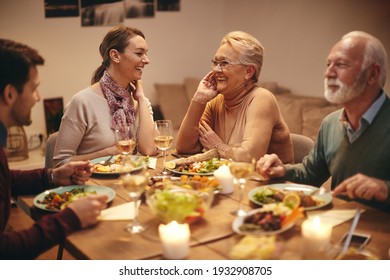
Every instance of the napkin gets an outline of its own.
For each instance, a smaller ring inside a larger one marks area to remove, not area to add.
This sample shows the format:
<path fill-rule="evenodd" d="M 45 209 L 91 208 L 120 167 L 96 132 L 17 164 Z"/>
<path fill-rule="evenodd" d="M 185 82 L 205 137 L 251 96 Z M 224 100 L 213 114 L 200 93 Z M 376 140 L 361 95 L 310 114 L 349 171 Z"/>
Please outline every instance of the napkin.
<path fill-rule="evenodd" d="M 351 219 L 355 216 L 356 212 L 356 210 L 329 210 L 327 211 L 308 211 L 307 214 L 309 218 L 316 216 L 318 216 L 321 220 L 321 222 L 329 224 L 334 227 L 347 221 Z M 362 213 L 366 210 L 362 209 L 361 209 L 361 213 Z"/>
<path fill-rule="evenodd" d="M 149 160 L 148 167 L 154 170 L 156 167 L 157 162 L 157 158 L 155 157 L 149 157 Z"/>
<path fill-rule="evenodd" d="M 122 204 L 118 206 L 111 207 L 103 210 L 98 218 L 98 220 L 103 221 L 113 221 L 132 220 L 134 217 L 134 202 L 127 202 L 129 203 Z M 137 207 L 139 207 L 141 200 L 137 200 Z"/>

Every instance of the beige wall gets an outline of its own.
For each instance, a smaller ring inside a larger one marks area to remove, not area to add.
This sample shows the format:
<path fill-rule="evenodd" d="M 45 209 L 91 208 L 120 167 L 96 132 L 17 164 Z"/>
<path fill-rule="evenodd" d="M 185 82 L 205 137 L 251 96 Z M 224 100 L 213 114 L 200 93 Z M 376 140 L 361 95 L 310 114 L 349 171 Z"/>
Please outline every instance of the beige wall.
<path fill-rule="evenodd" d="M 156 12 L 155 18 L 133 19 L 126 19 L 125 24 L 140 28 L 146 35 L 151 63 L 144 71 L 143 80 L 148 97 L 154 104 L 156 99 L 153 84 L 157 82 L 181 82 L 185 76 L 202 77 L 209 69 L 210 61 L 223 35 L 232 30 L 242 30 L 256 35 L 265 47 L 265 61 L 261 77 L 263 81 L 275 81 L 299 94 L 317 96 L 322 96 L 323 73 L 326 57 L 332 45 L 346 32 L 358 29 L 370 32 L 382 40 L 390 53 L 390 34 L 386 29 L 390 24 L 390 6 L 386 0 L 242 0 L 182 0 L 181 12 Z M 41 82 L 40 91 L 43 98 L 63 96 L 66 104 L 72 95 L 89 84 L 92 73 L 101 62 L 97 47 L 110 27 L 81 27 L 79 18 L 44 18 L 43 0 L 0 0 L 0 37 L 24 42 L 38 49 L 46 60 L 45 66 L 40 69 Z M 33 124 L 25 130 L 28 134 L 45 132 L 43 107 L 41 101 L 33 110 Z M 385 89 L 390 92 L 389 82 Z"/>

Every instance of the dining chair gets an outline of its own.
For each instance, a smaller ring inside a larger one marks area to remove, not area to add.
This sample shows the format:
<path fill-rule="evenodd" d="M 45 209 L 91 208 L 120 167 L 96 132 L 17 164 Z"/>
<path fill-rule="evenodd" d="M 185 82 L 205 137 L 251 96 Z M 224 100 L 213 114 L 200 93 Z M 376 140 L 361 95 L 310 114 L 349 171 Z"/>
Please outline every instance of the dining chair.
<path fill-rule="evenodd" d="M 311 138 L 303 135 L 291 133 L 290 135 L 291 135 L 293 145 L 294 157 L 294 162 L 297 163 L 301 163 L 305 156 L 307 156 L 309 153 L 313 148 L 315 143 L 314 142 Z"/>
<path fill-rule="evenodd" d="M 58 135 L 58 131 L 49 135 L 47 140 L 45 154 L 45 167 L 49 168 L 53 167 L 53 161 L 54 151 Z"/>

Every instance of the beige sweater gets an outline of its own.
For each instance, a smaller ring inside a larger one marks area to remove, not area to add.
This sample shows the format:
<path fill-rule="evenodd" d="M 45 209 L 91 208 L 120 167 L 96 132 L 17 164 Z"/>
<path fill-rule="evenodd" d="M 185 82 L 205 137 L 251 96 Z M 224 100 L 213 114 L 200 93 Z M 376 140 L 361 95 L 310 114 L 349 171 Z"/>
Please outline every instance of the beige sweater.
<path fill-rule="evenodd" d="M 199 153 L 203 148 L 199 140 L 199 123 L 200 119 L 205 120 L 208 124 L 222 140 L 225 145 L 217 148 L 223 158 L 231 158 L 234 149 L 247 153 L 253 158 L 258 159 L 266 153 L 277 153 L 284 163 L 288 163 L 293 161 L 293 150 L 288 128 L 280 113 L 276 100 L 272 93 L 263 88 L 256 87 L 248 93 L 233 93 L 227 96 L 220 94 L 205 105 L 192 100 L 179 132 L 178 143 L 181 148 L 179 152 L 184 153 Z"/>
<path fill-rule="evenodd" d="M 113 130 L 111 128 L 111 122 L 112 118 L 107 101 L 104 97 L 100 96 L 89 87 L 74 95 L 66 107 L 60 126 L 57 142 L 55 148 L 53 160 L 54 166 L 62 165 L 70 161 L 73 156 L 78 155 L 95 153 L 111 146 L 115 145 L 115 138 Z M 149 109 L 152 119 L 153 114 L 150 102 L 149 103 Z M 137 109 L 136 118 L 137 127 L 138 127 L 139 117 Z M 109 154 L 99 154 L 99 156 L 104 156 Z"/>

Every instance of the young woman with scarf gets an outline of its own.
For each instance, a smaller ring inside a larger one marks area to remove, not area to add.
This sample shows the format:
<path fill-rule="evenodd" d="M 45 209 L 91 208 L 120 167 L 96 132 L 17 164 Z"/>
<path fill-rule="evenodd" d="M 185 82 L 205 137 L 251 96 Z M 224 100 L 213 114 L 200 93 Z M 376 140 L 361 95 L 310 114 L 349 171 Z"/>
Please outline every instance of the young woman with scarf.
<path fill-rule="evenodd" d="M 122 126 L 135 124 L 137 133 L 137 147 L 139 152 L 146 155 L 152 155 L 158 152 L 152 138 L 154 126 L 151 104 L 144 94 L 141 78 L 143 69 L 150 62 L 147 55 L 148 49 L 144 34 L 139 29 L 123 26 L 116 26 L 107 33 L 102 42 L 99 49 L 103 60 L 101 65 L 95 72 L 92 79 L 92 85 L 75 94 L 66 107 L 61 123 L 53 160 L 54 166 L 58 166 L 74 160 L 86 160 L 119 153 L 115 145 L 114 129 Z"/>

